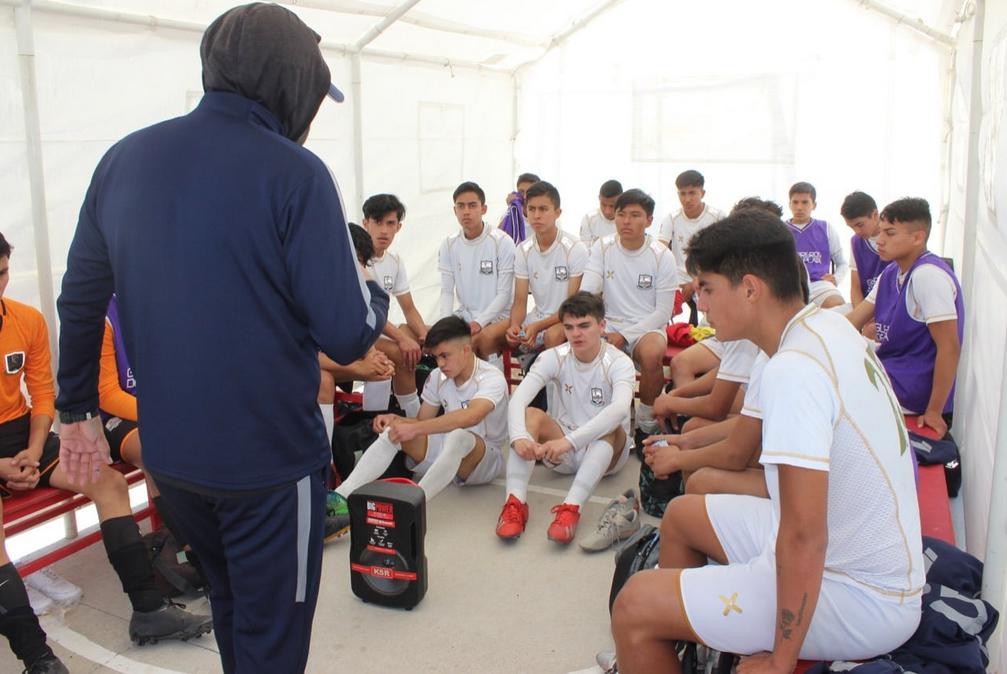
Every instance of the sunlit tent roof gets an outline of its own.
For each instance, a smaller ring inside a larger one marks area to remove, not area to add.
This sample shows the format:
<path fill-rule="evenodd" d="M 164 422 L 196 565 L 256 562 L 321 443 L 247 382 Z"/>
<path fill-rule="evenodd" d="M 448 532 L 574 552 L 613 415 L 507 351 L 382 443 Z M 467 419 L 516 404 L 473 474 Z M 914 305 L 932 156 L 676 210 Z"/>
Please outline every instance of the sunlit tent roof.
<path fill-rule="evenodd" d="M 437 246 L 457 225 L 451 213 L 451 191 L 463 180 L 477 180 L 488 194 L 488 222 L 496 224 L 518 173 L 529 170 L 556 184 L 563 197 L 562 226 L 575 232 L 582 216 L 597 207 L 597 187 L 609 177 L 645 189 L 657 199 L 656 221 L 678 208 L 673 178 L 689 167 L 707 176 L 707 201 L 725 210 L 743 196 L 758 195 L 784 203 L 790 183 L 806 179 L 818 187 L 818 216 L 838 223 L 842 197 L 861 188 L 882 203 L 907 195 L 927 197 L 935 218 L 930 248 L 952 259 L 963 283 L 968 316 L 956 405 L 955 434 L 962 446 L 968 550 L 986 560 L 990 601 L 1003 608 L 1007 565 L 1007 396 L 1003 396 L 1007 326 L 1007 238 L 1007 179 L 1007 3 L 1000 0 L 794 0 L 691 2 L 648 0 L 479 1 L 465 0 L 291 0 L 285 3 L 319 33 L 334 82 L 346 93 L 346 104 L 323 103 L 307 143 L 334 171 L 350 218 L 359 221 L 361 201 L 375 192 L 395 192 L 407 206 L 405 225 L 394 245 L 408 265 L 414 296 L 424 316 L 434 316 L 438 297 Z M 54 304 L 80 205 L 95 164 L 115 141 L 135 129 L 190 111 L 202 96 L 198 43 L 205 26 L 235 2 L 222 0 L 0 0 L 0 228 L 16 248 L 9 295 L 39 306 L 55 327 Z"/>

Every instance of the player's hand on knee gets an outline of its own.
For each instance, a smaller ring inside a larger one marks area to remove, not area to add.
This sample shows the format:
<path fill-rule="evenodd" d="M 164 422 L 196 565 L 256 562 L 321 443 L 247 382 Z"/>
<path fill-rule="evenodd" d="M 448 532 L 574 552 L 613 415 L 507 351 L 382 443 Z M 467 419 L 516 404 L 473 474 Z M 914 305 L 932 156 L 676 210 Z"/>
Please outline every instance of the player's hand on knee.
<path fill-rule="evenodd" d="M 553 463 L 559 463 L 562 456 L 573 449 L 572 443 L 564 437 L 556 440 L 551 440 L 541 445 L 543 453 L 543 458 Z"/>
<path fill-rule="evenodd" d="M 404 337 L 401 341 L 397 342 L 400 351 L 402 355 L 403 363 L 410 370 L 414 369 L 422 355 L 422 350 L 418 342 L 408 337 Z"/>
<path fill-rule="evenodd" d="M 414 439 L 420 435 L 419 430 L 416 425 L 412 420 L 396 417 L 396 421 L 391 425 L 391 429 L 389 433 L 389 439 L 397 443 L 408 442 Z"/>
<path fill-rule="evenodd" d="M 528 348 L 534 348 L 539 330 L 533 325 L 528 325 L 524 331 L 524 336 L 521 340 L 522 345 Z"/>
<path fill-rule="evenodd" d="M 512 348 L 516 348 L 521 342 L 521 326 L 511 325 L 508 328 L 504 335 L 506 343 Z"/>
<path fill-rule="evenodd" d="M 517 439 L 512 445 L 513 450 L 517 453 L 518 456 L 527 461 L 533 461 L 537 459 L 535 448 L 535 443 L 532 442 L 526 439 Z"/>

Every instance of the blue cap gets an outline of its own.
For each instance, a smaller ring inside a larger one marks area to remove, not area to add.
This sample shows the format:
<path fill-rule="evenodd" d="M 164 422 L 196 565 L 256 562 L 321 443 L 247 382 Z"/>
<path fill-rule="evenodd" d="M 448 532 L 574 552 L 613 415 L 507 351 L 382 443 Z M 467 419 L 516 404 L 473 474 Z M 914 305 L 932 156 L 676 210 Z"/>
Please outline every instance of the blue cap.
<path fill-rule="evenodd" d="M 334 85 L 335 84 L 330 83 L 328 91 L 328 96 L 336 102 L 341 104 L 345 99 L 343 92 Z"/>

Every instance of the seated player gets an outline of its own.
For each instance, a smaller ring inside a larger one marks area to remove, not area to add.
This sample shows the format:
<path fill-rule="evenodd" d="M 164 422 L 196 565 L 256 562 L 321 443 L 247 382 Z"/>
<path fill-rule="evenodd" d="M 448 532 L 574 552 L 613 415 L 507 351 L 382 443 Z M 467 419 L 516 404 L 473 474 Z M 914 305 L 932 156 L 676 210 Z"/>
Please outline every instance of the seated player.
<path fill-rule="evenodd" d="M 859 660 L 886 653 L 903 643 L 918 627 L 924 575 L 919 517 L 910 448 L 894 395 L 872 353 L 841 315 L 804 304 L 794 240 L 786 226 L 770 215 L 746 210 L 703 230 L 690 244 L 689 263 L 723 340 L 750 339 L 768 355 L 758 386 L 758 404 L 762 413 L 762 456 L 769 499 L 723 494 L 678 497 L 671 502 L 662 522 L 659 569 L 634 573 L 617 597 L 612 618 L 620 673 L 679 672 L 675 641 L 696 641 L 718 651 L 746 655 L 741 667 L 752 672 L 791 672 L 799 658 L 819 660 Z"/>
<path fill-rule="evenodd" d="M 49 486 L 84 494 L 96 505 L 103 540 L 109 560 L 129 598 L 133 611 L 129 626 L 130 639 L 140 644 L 170 639 L 187 639 L 209 632 L 212 626 L 211 617 L 191 614 L 164 600 L 154 581 L 151 563 L 132 514 L 126 480 L 120 473 L 102 464 L 96 480 L 73 485 L 59 463 L 60 439 L 50 431 L 55 413 L 55 395 L 50 358 L 47 326 L 41 313 L 32 307 L 4 297 L 0 302 L 3 314 L 3 328 L 0 332 L 0 353 L 4 360 L 4 373 L 0 381 L 0 464 L 7 466 L 8 487 L 0 486 L 0 496 L 7 497 L 14 492 Z M 0 234 L 0 299 L 9 280 L 10 246 Z M 23 382 L 31 401 L 30 407 L 22 392 Z M 0 587 L 0 599 L 6 596 Z"/>
<path fill-rule="evenodd" d="M 586 292 L 579 292 L 562 302 L 559 313 L 568 343 L 543 352 L 513 394 L 509 414 L 511 449 L 507 462 L 507 498 L 497 524 L 496 533 L 502 539 L 514 539 L 521 535 L 528 519 L 527 488 L 536 459 L 557 472 L 576 476 L 563 502 L 552 509 L 556 516 L 547 533 L 549 539 L 566 545 L 574 539 L 581 509 L 603 476 L 617 472 L 628 458 L 630 443 L 629 428 L 636 373 L 632 361 L 619 349 L 602 340 L 605 328 L 604 303 L 600 297 Z M 556 410 L 548 414 L 529 405 L 538 392 L 550 382 L 557 386 Z"/>
<path fill-rule="evenodd" d="M 811 283 L 810 287 L 811 301 L 822 308 L 839 307 L 845 303 L 837 285 L 845 277 L 848 267 L 838 234 L 826 221 L 813 219 L 812 212 L 816 206 L 816 189 L 808 182 L 797 182 L 789 190 L 789 204 L 792 214 L 788 224 L 795 239 L 798 252 L 807 269 Z"/>
<path fill-rule="evenodd" d="M 872 318 L 876 321 L 877 355 L 889 377 L 901 407 L 908 414 L 918 415 L 918 427 L 930 427 L 943 437 L 951 425 L 956 373 L 963 335 L 964 315 L 962 291 L 954 272 L 941 258 L 926 249 L 932 221 L 929 206 L 925 199 L 905 198 L 891 203 L 881 213 L 881 229 L 878 239 L 878 253 L 882 260 L 894 262 L 884 269 L 863 303 L 857 306 L 847 317 L 859 329 Z"/>
<path fill-rule="evenodd" d="M 507 417 L 508 387 L 501 371 L 474 356 L 469 326 L 459 317 L 450 316 L 437 321 L 428 331 L 426 349 L 436 358 L 438 367 L 429 376 L 424 387 L 419 415 L 414 419 L 389 414 L 376 416 L 373 428 L 380 436 L 364 453 L 348 477 L 336 490 L 344 499 L 358 488 L 379 478 L 391 463 L 397 452 L 402 451 L 429 501 L 453 481 L 460 485 L 486 485 L 500 475 L 503 464 L 501 450 L 507 443 Z M 442 406 L 445 414 L 437 416 Z"/>
<path fill-rule="evenodd" d="M 685 270 L 685 250 L 691 237 L 698 231 L 724 217 L 725 213 L 704 203 L 705 191 L 705 177 L 697 170 L 687 170 L 677 176 L 675 182 L 678 197 L 681 207 L 678 211 L 665 217 L 659 228 L 658 240 L 669 247 L 673 252 L 678 271 L 678 281 L 684 300 L 690 307 L 690 322 L 695 326 L 698 322 L 698 314 L 695 303 L 695 289 L 693 280 Z"/>
<path fill-rule="evenodd" d="M 587 249 L 581 242 L 557 226 L 557 220 L 561 213 L 559 191 L 549 183 L 540 181 L 526 190 L 526 209 L 529 223 L 534 234 L 518 246 L 514 262 L 515 276 L 514 299 L 509 322 L 498 322 L 483 330 L 487 340 L 492 340 L 494 352 L 507 347 L 531 352 L 559 345 L 564 341 L 563 328 L 557 313 L 561 303 L 579 289 L 588 257 Z M 534 301 L 533 311 L 528 311 L 529 290 Z"/>
<path fill-rule="evenodd" d="M 479 358 L 487 358 L 498 350 L 492 338 L 481 334 L 483 330 L 498 321 L 507 321 L 512 302 L 515 248 L 514 241 L 501 230 L 488 227 L 482 219 L 487 210 L 484 191 L 474 182 L 464 182 L 454 192 L 454 212 L 462 230 L 450 236 L 440 246 L 438 257 L 438 268 L 441 274 L 440 313 L 442 317 L 453 315 L 459 316 L 469 325 L 473 339 L 473 349 Z M 459 306 L 454 306 L 456 296 Z"/>
<path fill-rule="evenodd" d="M 336 384 L 357 381 L 385 381 L 392 378 L 395 373 L 395 365 L 387 356 L 375 347 L 371 347 L 363 358 L 346 365 L 336 363 L 323 353 L 319 353 L 319 360 L 321 379 L 318 403 L 323 404 L 332 404 L 335 398 Z M 370 234 L 361 226 L 351 222 L 348 226 L 357 259 L 363 270 L 364 277 L 373 280 L 373 270 L 367 265 L 374 255 L 374 243 Z"/>
<path fill-rule="evenodd" d="M 393 194 L 378 194 L 367 199 L 363 205 L 364 219 L 363 226 L 371 236 L 374 251 L 367 265 L 375 281 L 387 292 L 395 297 L 407 322 L 396 327 L 390 320 L 386 325 L 381 338 L 376 342 L 375 347 L 388 356 L 395 366 L 392 389 L 399 406 L 408 416 L 415 417 L 420 406 L 416 388 L 415 369 L 422 355 L 421 345 L 428 329 L 415 305 L 410 290 L 406 269 L 402 257 L 388 250 L 401 229 L 406 207 Z"/>
<path fill-rule="evenodd" d="M 582 287 L 585 291 L 602 294 L 606 309 L 606 340 L 632 357 L 640 372 L 639 403 L 636 415 L 638 435 L 650 435 L 659 429 L 651 407 L 664 386 L 663 362 L 667 348 L 666 327 L 671 316 L 678 287 L 674 257 L 669 249 L 644 233 L 653 220 L 654 200 L 640 189 L 631 189 L 620 195 L 616 205 L 617 235 L 599 240 L 592 248 Z"/>
<path fill-rule="evenodd" d="M 875 200 L 863 192 L 856 191 L 846 196 L 840 210 L 841 214 L 847 225 L 854 233 L 851 239 L 852 260 L 850 265 L 851 279 L 851 302 L 855 308 L 866 298 L 875 284 L 881 272 L 888 263 L 880 258 L 877 245 L 877 240 L 880 233 L 880 217 Z"/>
<path fill-rule="evenodd" d="M 581 241 L 588 247 L 592 246 L 598 239 L 615 234 L 615 203 L 622 191 L 622 184 L 613 179 L 605 182 L 601 185 L 598 196 L 599 204 L 598 210 L 583 217 L 579 233 Z"/>

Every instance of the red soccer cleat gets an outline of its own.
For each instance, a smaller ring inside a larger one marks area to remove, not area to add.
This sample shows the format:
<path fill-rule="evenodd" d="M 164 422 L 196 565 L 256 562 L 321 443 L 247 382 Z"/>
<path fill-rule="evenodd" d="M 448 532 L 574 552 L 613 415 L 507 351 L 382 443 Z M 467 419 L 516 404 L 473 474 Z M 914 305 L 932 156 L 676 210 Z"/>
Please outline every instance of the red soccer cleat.
<path fill-rule="evenodd" d="M 568 544 L 573 540 L 580 517 L 580 506 L 566 503 L 563 503 L 552 508 L 552 512 L 556 513 L 556 517 L 550 526 L 547 533 L 548 538 L 553 541 L 562 544 Z"/>
<path fill-rule="evenodd" d="M 496 529 L 496 533 L 501 539 L 509 540 L 518 538 L 523 532 L 529 516 L 529 509 L 527 504 L 523 503 L 512 494 L 508 498 L 503 507 Z"/>

